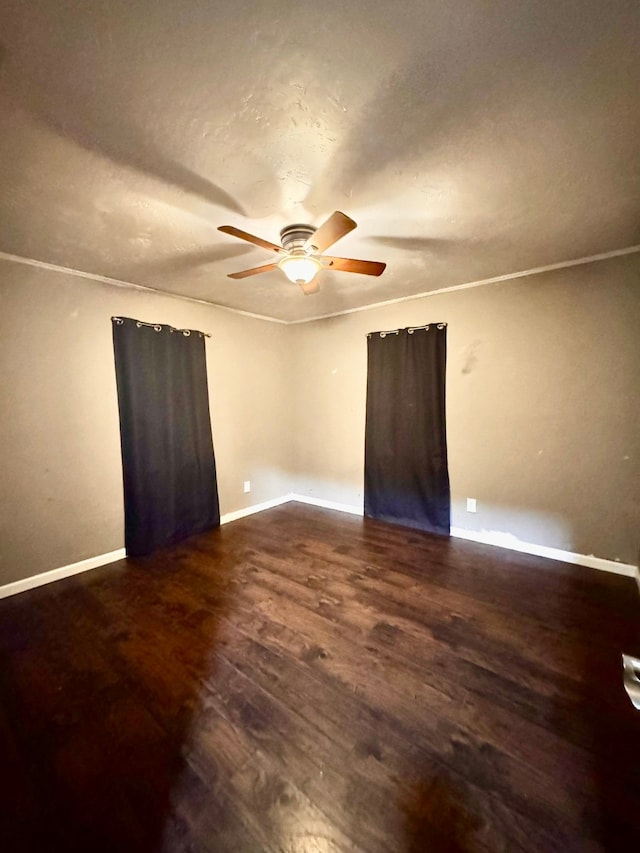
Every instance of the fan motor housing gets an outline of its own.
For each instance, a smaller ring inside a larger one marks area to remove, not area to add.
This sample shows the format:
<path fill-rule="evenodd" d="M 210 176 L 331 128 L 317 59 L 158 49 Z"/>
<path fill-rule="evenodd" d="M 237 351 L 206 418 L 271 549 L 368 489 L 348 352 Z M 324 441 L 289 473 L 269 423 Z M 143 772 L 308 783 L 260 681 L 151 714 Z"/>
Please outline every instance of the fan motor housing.
<path fill-rule="evenodd" d="M 316 228 L 307 224 L 295 224 L 284 227 L 280 232 L 281 243 L 284 249 L 290 252 L 294 250 L 298 250 L 303 249 L 306 242 L 315 232 Z"/>

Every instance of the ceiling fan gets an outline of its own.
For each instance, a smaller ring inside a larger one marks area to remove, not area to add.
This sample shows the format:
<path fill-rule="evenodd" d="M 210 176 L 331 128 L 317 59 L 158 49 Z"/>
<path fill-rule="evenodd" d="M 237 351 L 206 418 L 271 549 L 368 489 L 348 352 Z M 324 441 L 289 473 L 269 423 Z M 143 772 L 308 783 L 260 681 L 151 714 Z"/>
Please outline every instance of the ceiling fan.
<path fill-rule="evenodd" d="M 230 274 L 230 278 L 239 279 L 267 272 L 279 267 L 293 283 L 299 284 L 306 296 L 320 291 L 317 275 L 320 270 L 327 269 L 377 276 L 381 275 L 386 267 L 385 263 L 327 256 L 322 253 L 344 236 L 357 227 L 356 222 L 340 211 L 336 211 L 318 228 L 304 224 L 295 224 L 287 226 L 280 231 L 281 246 L 268 241 L 231 226 L 220 226 L 218 230 L 276 253 L 282 257 L 276 262 Z"/>

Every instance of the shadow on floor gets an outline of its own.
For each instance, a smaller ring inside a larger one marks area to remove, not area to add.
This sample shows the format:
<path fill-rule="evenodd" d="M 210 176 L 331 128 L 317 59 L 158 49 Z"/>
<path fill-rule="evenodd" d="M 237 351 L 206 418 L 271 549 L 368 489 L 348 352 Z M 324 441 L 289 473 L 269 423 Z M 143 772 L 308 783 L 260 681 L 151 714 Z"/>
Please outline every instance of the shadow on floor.
<path fill-rule="evenodd" d="M 639 655 L 639 603 L 629 579 L 425 534 L 308 508 L 285 506 L 239 521 L 149 558 L 123 561 L 0 602 L 0 780 L 3 790 L 0 850 L 100 853 L 203 851 L 251 853 L 324 850 L 413 853 L 517 849 L 550 851 L 635 849 L 640 825 L 640 718 L 622 690 L 621 651 Z"/>
<path fill-rule="evenodd" d="M 217 637 L 233 584 L 234 553 L 222 553 L 217 530 L 150 557 L 126 560 L 0 602 L 0 732 L 2 788 L 7 790 L 5 815 L 0 823 L 0 847 L 7 851 L 132 851 L 148 853 L 162 849 L 167 831 L 177 839 L 188 816 L 177 814 L 171 799 L 176 782 L 198 787 L 187 763 L 192 718 L 201 705 L 202 683 L 213 674 Z M 215 557 L 215 573 L 202 568 Z"/>
<path fill-rule="evenodd" d="M 593 798 L 584 815 L 585 837 L 593 836 L 605 850 L 615 852 L 634 849 L 637 845 L 640 831 L 638 804 L 640 796 L 640 713 L 635 710 L 623 687 L 622 652 L 637 653 L 640 649 L 640 598 L 631 592 L 632 579 L 616 576 L 604 576 L 596 571 L 585 570 L 585 577 L 593 573 L 600 582 L 600 606 L 590 610 L 583 602 L 573 610 L 569 609 L 565 618 L 569 629 L 577 632 L 580 639 L 576 656 L 576 678 L 579 684 L 574 697 L 568 701 L 560 697 L 554 702 L 553 727 L 573 743 L 586 750 L 591 757 L 592 765 Z M 587 580 L 573 582 L 577 597 Z"/>
<path fill-rule="evenodd" d="M 459 853 L 480 849 L 476 845 L 475 834 L 481 825 L 479 819 L 468 811 L 463 795 L 444 775 L 420 782 L 414 787 L 408 797 L 399 805 L 406 821 L 406 845 L 402 849 L 408 853 Z"/>

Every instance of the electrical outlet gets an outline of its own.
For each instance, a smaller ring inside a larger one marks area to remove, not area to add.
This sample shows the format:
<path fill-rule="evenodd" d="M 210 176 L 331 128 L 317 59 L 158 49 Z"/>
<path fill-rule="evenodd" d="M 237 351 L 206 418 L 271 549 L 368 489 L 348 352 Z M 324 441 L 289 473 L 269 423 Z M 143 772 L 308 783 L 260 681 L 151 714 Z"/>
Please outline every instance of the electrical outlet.
<path fill-rule="evenodd" d="M 243 485 L 244 493 L 249 493 L 251 490 L 251 485 L 250 481 L 244 481 Z"/>
<path fill-rule="evenodd" d="M 466 498 L 466 508 L 467 512 L 476 513 L 477 509 L 477 503 L 475 498 Z"/>

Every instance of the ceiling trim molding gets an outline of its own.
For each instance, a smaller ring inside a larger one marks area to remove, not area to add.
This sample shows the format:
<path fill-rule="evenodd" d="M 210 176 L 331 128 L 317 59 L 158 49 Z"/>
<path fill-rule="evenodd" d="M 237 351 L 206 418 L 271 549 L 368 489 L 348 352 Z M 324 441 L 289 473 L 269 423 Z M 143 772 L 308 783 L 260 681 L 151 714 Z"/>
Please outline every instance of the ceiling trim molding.
<path fill-rule="evenodd" d="M 475 281 L 405 296 L 346 310 L 299 320 L 288 321 L 287 325 L 296 325 L 350 314 L 401 303 L 431 296 L 473 288 L 486 285 L 508 281 L 551 271 L 583 265 L 640 252 L 640 244 L 602 253 L 543 266 Z"/>
<path fill-rule="evenodd" d="M 543 273 L 597 262 L 640 252 L 640 243 L 632 246 L 516 272 L 396 298 L 336 312 L 297 320 L 284 320 L 226 306 L 216 303 L 147 286 L 62 266 L 0 251 L 0 259 L 25 265 L 112 285 L 118 287 L 152 293 L 158 295 L 192 302 L 250 318 L 283 325 L 298 325 L 388 306 L 432 296 L 474 288 L 518 279 Z"/>
<path fill-rule="evenodd" d="M 153 294 L 188 301 L 251 318 L 279 324 L 287 325 L 288 321 L 233 308 L 193 297 L 178 294 L 143 285 L 104 276 L 33 259 L 0 251 L 0 260 L 4 260 L 51 271 L 62 273 L 85 279 L 96 281 L 118 287 L 153 293 Z"/>

